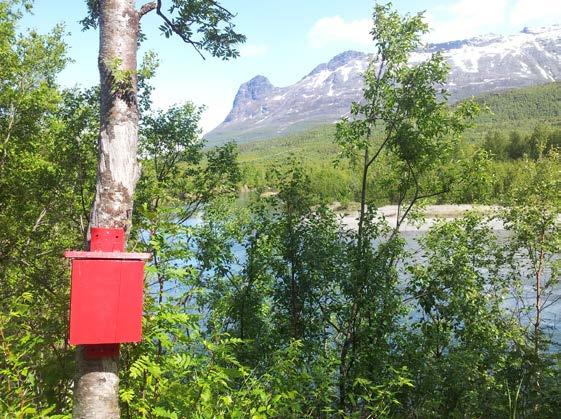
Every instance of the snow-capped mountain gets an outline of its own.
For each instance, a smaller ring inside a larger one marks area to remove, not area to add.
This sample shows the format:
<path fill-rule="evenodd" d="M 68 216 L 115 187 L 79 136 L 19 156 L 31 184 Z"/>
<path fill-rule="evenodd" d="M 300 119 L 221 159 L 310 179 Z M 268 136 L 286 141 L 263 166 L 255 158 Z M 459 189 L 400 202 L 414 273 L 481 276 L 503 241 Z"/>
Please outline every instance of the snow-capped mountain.
<path fill-rule="evenodd" d="M 348 51 L 336 56 L 328 62 L 319 65 L 294 85 L 283 87 L 274 87 L 266 77 L 260 75 L 241 85 L 235 98 L 232 109 L 222 124 L 205 136 L 211 144 L 229 140 L 246 141 L 258 138 L 266 138 L 303 130 L 316 125 L 335 122 L 348 113 L 351 102 L 360 99 L 363 84 L 362 74 L 368 65 L 369 55 L 361 52 Z M 410 56 L 411 63 L 425 61 L 434 51 L 442 51 L 451 66 L 447 87 L 454 101 L 486 92 L 545 83 L 561 79 L 561 24 L 548 27 L 533 29 L 526 28 L 519 33 L 510 36 L 488 35 L 469 39 L 429 45 Z"/>

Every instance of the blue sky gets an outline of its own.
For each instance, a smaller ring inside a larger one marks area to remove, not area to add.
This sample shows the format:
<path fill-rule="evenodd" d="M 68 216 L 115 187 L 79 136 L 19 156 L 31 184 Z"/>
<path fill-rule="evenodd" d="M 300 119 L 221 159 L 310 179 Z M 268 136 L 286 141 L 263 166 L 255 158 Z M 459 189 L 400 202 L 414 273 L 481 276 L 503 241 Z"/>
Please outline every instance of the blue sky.
<path fill-rule="evenodd" d="M 143 19 L 142 26 L 149 39 L 141 46 L 140 57 L 146 49 L 156 51 L 161 62 L 155 81 L 154 104 L 159 108 L 189 100 L 207 107 L 202 122 L 203 130 L 208 131 L 221 122 L 229 111 L 238 86 L 258 74 L 265 75 L 276 87 L 293 84 L 319 64 L 348 49 L 370 51 L 372 45 L 368 35 L 374 0 L 222 0 L 221 4 L 237 14 L 235 21 L 239 30 L 247 36 L 247 42 L 241 49 L 241 58 L 226 62 L 210 57 L 203 61 L 195 51 L 177 38 L 167 39 L 160 34 L 158 17 L 153 13 Z M 432 31 L 426 41 L 446 41 L 489 33 L 509 34 L 519 31 L 526 26 L 539 26 L 561 23 L 561 0 L 394 0 L 394 6 L 402 13 L 425 10 Z M 30 26 L 44 33 L 58 23 L 64 23 L 69 34 L 67 39 L 74 62 L 59 76 L 62 86 L 89 86 L 98 82 L 97 63 L 98 35 L 96 31 L 82 32 L 78 21 L 86 15 L 85 0 L 35 0 L 34 15 L 24 17 L 20 28 L 23 33 Z M 137 0 L 138 7 L 148 1 Z"/>

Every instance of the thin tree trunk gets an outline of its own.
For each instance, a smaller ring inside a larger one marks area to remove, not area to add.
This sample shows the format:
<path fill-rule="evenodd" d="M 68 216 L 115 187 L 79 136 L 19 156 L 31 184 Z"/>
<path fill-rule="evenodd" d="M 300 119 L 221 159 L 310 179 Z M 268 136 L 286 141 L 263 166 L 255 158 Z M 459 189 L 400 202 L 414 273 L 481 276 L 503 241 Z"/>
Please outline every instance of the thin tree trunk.
<path fill-rule="evenodd" d="M 535 300 L 536 317 L 534 323 L 534 348 L 536 360 L 539 360 L 540 340 L 541 316 L 542 306 L 541 308 L 542 300 L 541 302 L 543 292 L 541 279 L 543 274 L 545 254 L 544 249 L 545 235 L 545 231 L 542 230 L 539 244 L 540 248 L 537 262 L 537 266 L 535 269 L 535 287 L 536 291 Z"/>
<path fill-rule="evenodd" d="M 99 66 L 101 89 L 100 125 L 98 167 L 95 198 L 90 219 L 90 227 L 123 228 L 127 236 L 130 232 L 134 190 L 140 174 L 140 170 L 137 158 L 137 146 L 139 113 L 137 103 L 136 57 L 139 25 L 139 15 L 134 7 L 134 0 L 101 0 L 99 21 L 100 33 Z M 79 347 L 77 353 L 76 360 L 77 364 L 74 388 L 74 408 L 73 417 L 78 418 L 100 418 L 107 419 L 119 417 L 119 396 L 118 355 L 99 359 L 84 359 L 84 347 Z"/>
<path fill-rule="evenodd" d="M 534 405 L 534 411 L 537 413 L 539 409 L 541 377 L 539 365 L 540 361 L 541 326 L 542 298 L 543 288 L 542 279 L 544 260 L 545 256 L 544 249 L 545 231 L 542 230 L 540 238 L 540 247 L 537 265 L 535 272 L 535 286 L 536 290 L 535 301 L 536 316 L 534 324 L 534 354 L 536 366 L 535 367 L 536 372 L 535 381 L 535 388 L 538 396 Z"/>
<path fill-rule="evenodd" d="M 539 358 L 540 340 L 541 314 L 541 298 L 542 294 L 541 273 L 541 266 L 543 258 L 543 251 L 540 251 L 539 262 L 538 268 L 535 273 L 535 286 L 536 290 L 535 297 L 535 301 L 536 315 L 534 323 L 534 349 L 536 360 Z"/>
<path fill-rule="evenodd" d="M 363 254 L 363 238 L 364 232 L 363 232 L 365 217 L 366 205 L 367 182 L 369 163 L 368 165 L 369 159 L 368 146 L 364 152 L 364 162 L 362 171 L 361 188 L 360 210 L 359 212 L 358 235 L 358 244 L 361 258 Z"/>

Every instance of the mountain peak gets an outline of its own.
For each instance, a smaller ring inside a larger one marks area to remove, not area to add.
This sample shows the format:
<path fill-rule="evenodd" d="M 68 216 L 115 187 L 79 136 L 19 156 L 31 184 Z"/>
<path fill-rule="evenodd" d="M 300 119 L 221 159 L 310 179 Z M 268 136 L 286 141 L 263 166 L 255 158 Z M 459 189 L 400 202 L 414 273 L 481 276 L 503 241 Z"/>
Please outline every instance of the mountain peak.
<path fill-rule="evenodd" d="M 364 60 L 368 55 L 362 52 L 352 50 L 348 50 L 339 54 L 335 56 L 330 60 L 326 63 L 320 64 L 313 69 L 306 77 L 314 75 L 326 70 L 330 71 L 334 71 L 338 68 L 343 66 L 354 60 Z"/>
<path fill-rule="evenodd" d="M 327 67 L 331 70 L 335 69 L 350 62 L 354 60 L 361 60 L 368 56 L 367 54 L 362 52 L 352 50 L 348 50 L 339 54 L 334 57 L 327 63 Z"/>
<path fill-rule="evenodd" d="M 257 102 L 266 98 L 267 94 L 275 88 L 271 83 L 268 78 L 262 75 L 257 75 L 247 82 L 241 85 L 234 99 L 233 106 L 231 111 L 226 118 L 224 122 L 227 123 L 239 119 L 240 113 L 238 110 L 248 106 L 248 104 Z"/>
<path fill-rule="evenodd" d="M 247 82 L 240 87 L 238 94 L 242 94 L 245 98 L 249 98 L 253 100 L 257 100 L 261 98 L 273 89 L 274 87 L 271 83 L 268 78 L 262 75 L 257 75 Z"/>
<path fill-rule="evenodd" d="M 522 33 L 530 35 L 538 35 L 556 32 L 561 32 L 561 24 L 555 24 L 550 26 L 536 27 L 525 27 L 521 30 L 521 34 Z"/>

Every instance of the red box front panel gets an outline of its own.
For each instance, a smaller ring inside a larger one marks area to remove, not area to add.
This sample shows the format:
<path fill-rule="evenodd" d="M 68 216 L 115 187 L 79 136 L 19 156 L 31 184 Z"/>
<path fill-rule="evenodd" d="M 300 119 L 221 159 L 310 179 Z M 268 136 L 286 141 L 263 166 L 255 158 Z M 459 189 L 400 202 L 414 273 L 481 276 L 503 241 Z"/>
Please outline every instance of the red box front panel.
<path fill-rule="evenodd" d="M 142 304 L 144 263 L 141 261 L 123 260 L 83 259 L 75 259 L 72 263 L 72 275 L 69 343 L 73 345 L 111 343 L 139 342 L 141 338 Z"/>

